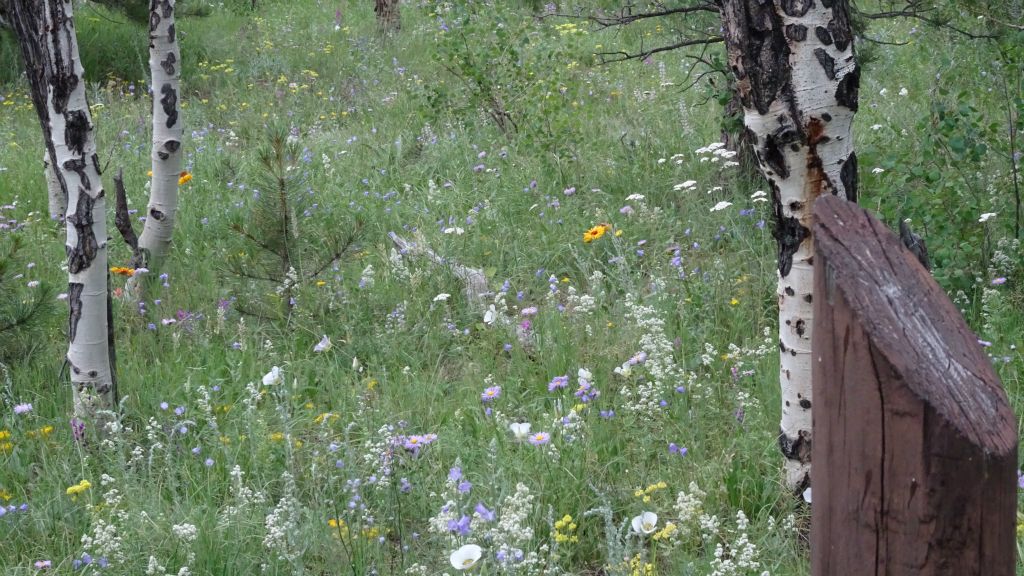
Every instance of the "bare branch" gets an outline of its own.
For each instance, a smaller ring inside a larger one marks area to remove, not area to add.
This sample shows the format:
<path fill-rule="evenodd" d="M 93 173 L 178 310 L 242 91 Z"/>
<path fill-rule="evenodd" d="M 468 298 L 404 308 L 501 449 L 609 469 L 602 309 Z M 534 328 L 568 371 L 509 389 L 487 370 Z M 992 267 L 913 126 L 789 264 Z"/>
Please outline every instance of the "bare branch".
<path fill-rule="evenodd" d="M 720 43 L 724 42 L 724 38 L 719 36 L 712 36 L 702 39 L 691 39 L 685 40 L 669 45 L 641 51 L 636 53 L 629 53 L 624 51 L 608 52 L 601 52 L 596 54 L 601 60 L 601 64 L 605 64 L 636 59 L 642 60 L 654 54 L 686 47 L 695 46 L 703 46 Z"/>
<path fill-rule="evenodd" d="M 127 204 L 126 192 L 123 177 L 123 169 L 119 168 L 118 173 L 114 178 L 116 196 L 115 221 L 115 226 L 128 246 L 131 248 L 134 254 L 139 251 L 138 242 L 138 237 L 133 229 Z"/>
<path fill-rule="evenodd" d="M 617 26 L 623 26 L 641 20 L 669 16 L 675 14 L 687 14 L 701 12 L 718 13 L 718 8 L 712 3 L 706 2 L 697 4 L 634 14 L 632 12 L 632 5 L 626 6 L 619 10 L 618 14 L 613 16 L 595 15 L 584 16 L 560 13 L 552 13 L 544 14 L 541 19 L 553 17 L 584 19 L 594 23 L 600 28 L 607 28 Z"/>
<path fill-rule="evenodd" d="M 931 9 L 925 8 L 917 8 L 917 3 L 909 3 L 910 8 L 902 10 L 872 13 L 858 12 L 858 16 L 871 20 L 901 18 L 915 19 L 935 27 L 952 31 L 969 38 L 974 39 L 992 39 L 997 37 L 997 35 L 972 32 L 960 28 L 938 18 L 930 17 L 924 14 Z"/>

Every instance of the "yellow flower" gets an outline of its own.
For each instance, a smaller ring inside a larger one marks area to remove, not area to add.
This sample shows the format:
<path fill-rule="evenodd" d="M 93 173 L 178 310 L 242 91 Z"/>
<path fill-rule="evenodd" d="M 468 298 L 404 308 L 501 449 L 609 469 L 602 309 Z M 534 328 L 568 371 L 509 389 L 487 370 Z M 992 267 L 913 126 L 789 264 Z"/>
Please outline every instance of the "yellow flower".
<path fill-rule="evenodd" d="M 152 178 L 153 174 L 152 170 L 148 171 L 147 172 L 147 176 Z"/>
<path fill-rule="evenodd" d="M 178 185 L 180 186 L 185 184 L 192 180 L 193 177 L 192 174 L 187 171 L 182 171 L 179 176 Z"/>
<path fill-rule="evenodd" d="M 285 435 L 281 432 L 276 432 L 272 434 L 271 433 L 270 440 L 272 441 L 279 442 L 277 441 L 282 441 L 285 437 Z"/>
<path fill-rule="evenodd" d="M 316 282 L 316 286 L 321 287 L 327 284 L 326 281 L 320 280 Z"/>
<path fill-rule="evenodd" d="M 600 223 L 596 225 L 588 230 L 583 234 L 583 243 L 590 243 L 602 237 L 611 227 L 609 224 Z"/>
<path fill-rule="evenodd" d="M 734 306 L 738 304 L 739 304 L 740 301 L 736 298 L 735 297 L 730 300 L 730 305 Z"/>
<path fill-rule="evenodd" d="M 111 274 L 120 275 L 128 277 L 132 277 L 135 273 L 135 269 L 126 267 L 111 267 L 110 270 Z"/>
<path fill-rule="evenodd" d="M 70 486 L 66 489 L 66 494 L 72 497 L 72 501 L 76 499 L 78 495 L 83 493 L 87 490 L 91 488 L 91 484 L 88 480 L 82 479 L 78 484 Z"/>
<path fill-rule="evenodd" d="M 14 497 L 11 493 L 6 490 L 2 489 L 0 489 L 0 500 L 2 500 L 6 502 L 11 500 Z"/>

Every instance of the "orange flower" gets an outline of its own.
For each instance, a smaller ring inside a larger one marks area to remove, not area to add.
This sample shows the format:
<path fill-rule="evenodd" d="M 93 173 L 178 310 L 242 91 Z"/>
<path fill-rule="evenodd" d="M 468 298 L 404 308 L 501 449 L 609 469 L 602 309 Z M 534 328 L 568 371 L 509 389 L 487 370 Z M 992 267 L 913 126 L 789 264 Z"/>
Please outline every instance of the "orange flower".
<path fill-rule="evenodd" d="M 192 180 L 193 177 L 192 174 L 187 171 L 182 171 L 179 176 L 178 184 L 180 186 L 185 184 Z"/>
<path fill-rule="evenodd" d="M 130 277 L 134 275 L 135 271 L 133 268 L 123 267 L 111 267 L 110 272 L 116 275 L 120 275 Z"/>

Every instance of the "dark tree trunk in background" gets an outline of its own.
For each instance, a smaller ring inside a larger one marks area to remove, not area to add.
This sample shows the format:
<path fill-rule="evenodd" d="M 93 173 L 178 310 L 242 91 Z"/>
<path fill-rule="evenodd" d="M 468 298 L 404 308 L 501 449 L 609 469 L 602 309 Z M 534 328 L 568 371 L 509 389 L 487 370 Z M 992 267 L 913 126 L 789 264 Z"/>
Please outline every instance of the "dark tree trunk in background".
<path fill-rule="evenodd" d="M 401 27 L 400 17 L 399 0 L 375 0 L 375 5 L 374 9 L 380 32 L 387 34 L 397 32 Z"/>

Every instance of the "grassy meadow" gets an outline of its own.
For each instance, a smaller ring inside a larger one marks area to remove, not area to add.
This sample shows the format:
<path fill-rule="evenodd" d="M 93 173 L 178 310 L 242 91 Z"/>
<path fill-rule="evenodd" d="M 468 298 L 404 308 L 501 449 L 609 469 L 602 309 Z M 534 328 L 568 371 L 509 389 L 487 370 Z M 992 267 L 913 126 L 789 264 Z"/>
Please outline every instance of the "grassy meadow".
<path fill-rule="evenodd" d="M 765 186 L 720 145 L 724 75 L 711 73 L 684 89 L 724 58 L 721 46 L 711 47 L 694 70 L 696 52 L 663 52 L 643 60 L 602 66 L 592 54 L 672 41 L 674 21 L 599 32 L 582 20 L 537 17 L 531 5 L 403 2 L 401 32 L 379 36 L 370 2 L 281 1 L 216 3 L 180 20 L 186 157 L 172 254 L 159 271 L 144 277 L 145 302 L 132 303 L 114 275 L 118 382 L 124 419 L 106 430 L 71 423 L 66 369 L 64 230 L 48 218 L 39 127 L 9 37 L 0 39 L 0 294 L 6 305 L 45 305 L 32 325 L 0 335 L 0 574 L 308 574 L 451 575 L 474 543 L 482 555 L 466 572 L 484 575 L 783 576 L 808 574 L 809 507 L 783 488 L 777 436 L 779 412 L 775 249 Z M 1018 414 L 1023 400 L 1024 267 L 1015 233 L 1010 123 L 1022 113 L 1021 40 L 975 41 L 905 22 L 873 22 L 868 36 L 907 45 L 864 44 L 860 110 L 855 123 L 862 203 L 891 225 L 906 216 L 927 240 L 938 279 L 985 345 Z M 113 174 L 123 168 L 133 218 L 146 212 L 150 135 L 146 30 L 123 15 L 89 4 L 75 14 L 108 198 L 113 198 Z M 396 249 L 391 232 L 485 274 L 493 293 L 481 304 L 449 268 Z M 109 216 L 110 267 L 124 266 L 130 257 Z M 257 243 L 263 237 L 288 246 L 289 267 Z M 275 226 L 282 198 L 292 227 L 283 238 Z"/>

